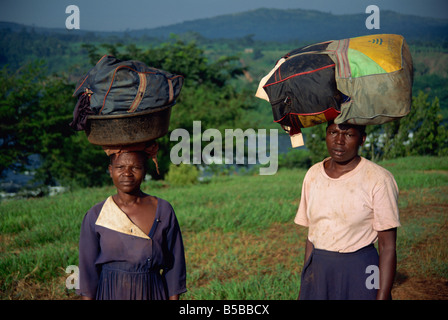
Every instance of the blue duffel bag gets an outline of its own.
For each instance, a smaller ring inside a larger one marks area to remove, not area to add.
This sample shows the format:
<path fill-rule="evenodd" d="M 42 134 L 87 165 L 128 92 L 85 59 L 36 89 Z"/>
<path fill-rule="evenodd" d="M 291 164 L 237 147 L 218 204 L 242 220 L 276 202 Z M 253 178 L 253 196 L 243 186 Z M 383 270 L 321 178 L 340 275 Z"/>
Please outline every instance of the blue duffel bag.
<path fill-rule="evenodd" d="M 166 71 L 150 67 L 139 61 L 133 60 L 123 61 L 109 55 L 104 55 L 90 71 L 79 80 L 73 96 L 78 98 L 78 103 L 74 111 L 74 119 L 70 126 L 77 130 L 85 130 L 85 120 L 88 115 L 113 115 L 137 113 L 168 106 L 173 106 L 180 93 L 184 79 L 182 75 L 176 75 Z"/>

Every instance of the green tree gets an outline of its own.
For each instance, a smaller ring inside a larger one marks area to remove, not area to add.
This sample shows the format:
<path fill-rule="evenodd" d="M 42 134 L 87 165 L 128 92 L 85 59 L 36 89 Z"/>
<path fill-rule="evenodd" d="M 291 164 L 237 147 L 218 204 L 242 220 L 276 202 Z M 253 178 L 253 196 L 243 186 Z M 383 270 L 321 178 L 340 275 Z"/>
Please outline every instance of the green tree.
<path fill-rule="evenodd" d="M 72 119 L 72 114 L 76 101 L 72 96 L 74 85 L 61 76 L 45 76 L 45 71 L 42 62 L 35 62 L 22 67 L 18 72 L 12 72 L 6 69 L 2 70 L 0 80 L 0 133 L 0 174 L 7 168 L 18 170 L 24 170 L 29 163 L 29 155 L 39 155 L 42 164 L 36 171 L 36 179 L 46 185 L 53 185 L 58 182 L 68 186 L 96 186 L 104 184 L 107 178 L 107 157 L 101 148 L 89 144 L 83 132 L 76 133 L 68 125 Z"/>
<path fill-rule="evenodd" d="M 427 95 L 421 91 L 413 98 L 411 108 L 408 115 L 398 120 L 379 125 L 368 125 L 366 129 L 367 137 L 366 142 L 360 151 L 362 155 L 374 161 L 417 155 L 446 155 L 448 152 L 448 132 L 441 113 L 439 101 L 437 97 L 430 101 Z M 314 127 L 304 129 L 306 147 L 310 150 L 312 162 L 321 161 L 327 154 L 325 142 L 325 125 L 319 125 Z"/>
<path fill-rule="evenodd" d="M 319 125 L 302 129 L 304 136 L 304 140 L 305 146 L 310 152 L 310 156 L 312 164 L 323 160 L 328 156 L 328 152 L 326 146 L 326 124 L 321 124 Z"/>
<path fill-rule="evenodd" d="M 35 114 L 39 107 L 39 100 L 41 97 L 43 75 L 40 71 L 44 62 L 40 61 L 33 64 L 26 65 L 15 72 L 10 71 L 4 67 L 0 72 L 0 161 L 0 176 L 8 167 L 17 170 L 22 170 L 29 164 L 28 160 L 30 155 L 34 153 L 34 138 L 37 130 L 40 124 L 35 121 Z"/>
<path fill-rule="evenodd" d="M 35 144 L 36 148 L 35 153 L 41 154 L 42 166 L 38 168 L 36 178 L 48 185 L 58 182 L 63 185 L 70 186 L 90 187 L 103 185 L 109 181 L 109 176 L 107 172 L 108 158 L 101 147 L 92 145 L 88 141 L 84 132 L 76 132 L 67 125 L 72 121 L 72 113 L 77 100 L 72 95 L 75 86 L 68 81 L 66 77 L 49 76 L 45 81 L 39 102 L 39 109 L 35 114 L 41 125 L 38 138 Z"/>
<path fill-rule="evenodd" d="M 418 95 L 413 98 L 410 113 L 406 116 L 398 121 L 386 124 L 385 126 L 385 139 L 384 154 L 383 158 L 387 159 L 415 155 L 438 155 L 447 149 L 447 142 L 446 127 L 442 123 L 443 118 L 441 114 L 439 101 L 437 97 L 430 101 L 427 94 L 419 91 Z"/>

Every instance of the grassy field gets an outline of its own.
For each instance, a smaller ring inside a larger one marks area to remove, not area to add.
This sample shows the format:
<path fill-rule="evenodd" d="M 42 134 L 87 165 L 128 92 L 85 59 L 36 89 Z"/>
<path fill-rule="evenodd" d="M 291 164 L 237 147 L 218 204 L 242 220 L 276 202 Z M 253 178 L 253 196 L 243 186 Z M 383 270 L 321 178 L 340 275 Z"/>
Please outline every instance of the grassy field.
<path fill-rule="evenodd" d="M 172 187 L 164 183 L 150 181 L 144 183 L 144 190 L 167 200 L 173 205 L 182 229 L 186 251 L 188 291 L 182 299 L 293 299 L 297 298 L 307 229 L 294 225 L 293 220 L 300 198 L 301 185 L 305 170 L 280 170 L 276 175 L 270 176 L 251 175 L 218 177 L 209 182 L 187 187 Z M 73 291 L 65 288 L 66 266 L 78 264 L 77 246 L 81 221 L 86 211 L 94 204 L 114 193 L 114 187 L 81 190 L 50 197 L 32 199 L 6 200 L 0 203 L 0 299 L 78 299 Z M 400 189 L 400 213 L 402 226 L 398 232 L 398 269 L 393 294 L 395 299 L 448 299 L 448 158 L 413 157 L 388 161 L 380 163 L 394 174 Z"/>

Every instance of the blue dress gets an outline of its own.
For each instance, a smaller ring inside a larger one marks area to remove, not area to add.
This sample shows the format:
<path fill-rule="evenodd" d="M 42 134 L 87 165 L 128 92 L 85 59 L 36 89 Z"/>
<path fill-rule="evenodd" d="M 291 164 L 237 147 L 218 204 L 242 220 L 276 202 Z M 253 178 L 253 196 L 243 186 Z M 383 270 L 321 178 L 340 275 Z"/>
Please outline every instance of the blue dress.
<path fill-rule="evenodd" d="M 158 198 L 155 220 L 149 234 L 146 234 L 131 221 L 128 217 L 115 203 L 111 196 L 107 199 L 97 204 L 87 212 L 82 222 L 79 245 L 79 285 L 78 294 L 101 300 L 165 300 L 174 295 L 186 292 L 186 269 L 183 242 L 179 225 L 172 206 L 165 200 Z"/>

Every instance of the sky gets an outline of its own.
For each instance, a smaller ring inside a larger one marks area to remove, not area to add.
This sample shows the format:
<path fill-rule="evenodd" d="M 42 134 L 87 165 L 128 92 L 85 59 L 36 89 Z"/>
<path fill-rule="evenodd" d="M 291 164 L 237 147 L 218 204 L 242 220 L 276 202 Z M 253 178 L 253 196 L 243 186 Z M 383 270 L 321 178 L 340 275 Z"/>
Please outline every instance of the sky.
<path fill-rule="evenodd" d="M 390 10 L 400 13 L 435 18 L 448 19 L 448 0 L 443 0 L 0 0 L 0 21 L 14 22 L 37 27 L 65 28 L 65 23 L 70 14 L 65 12 L 68 5 L 75 5 L 79 8 L 80 16 L 80 29 L 88 31 L 121 31 L 159 27 L 191 20 L 241 12 L 262 8 L 293 9 L 309 9 L 338 14 L 365 14 L 367 5 L 377 5 L 380 10 Z"/>

